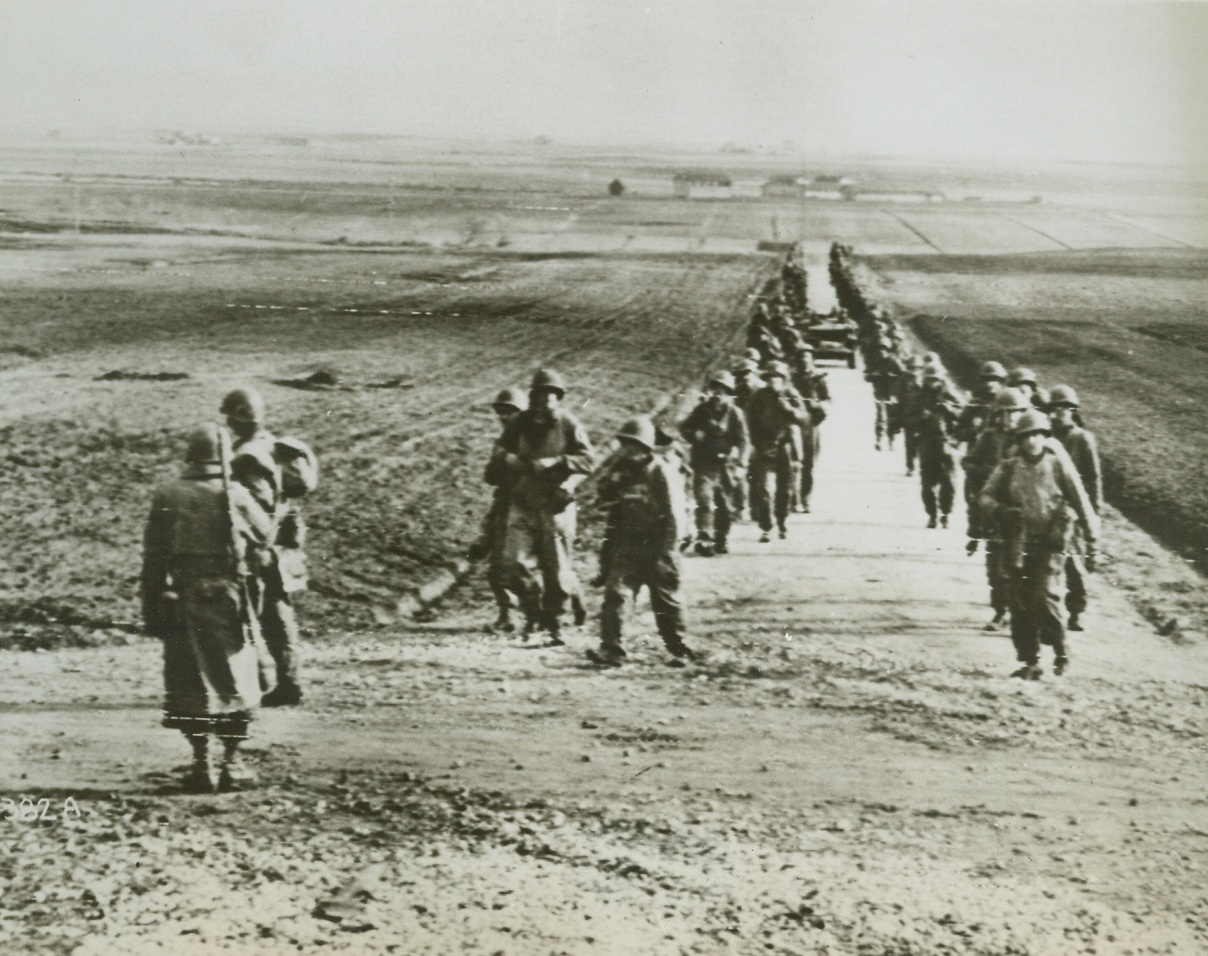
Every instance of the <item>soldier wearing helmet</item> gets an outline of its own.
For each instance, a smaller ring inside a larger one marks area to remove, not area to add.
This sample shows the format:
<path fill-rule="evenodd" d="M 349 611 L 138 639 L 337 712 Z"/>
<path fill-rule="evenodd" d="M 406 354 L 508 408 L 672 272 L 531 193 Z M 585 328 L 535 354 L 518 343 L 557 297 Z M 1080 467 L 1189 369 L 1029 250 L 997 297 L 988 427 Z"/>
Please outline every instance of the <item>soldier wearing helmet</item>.
<path fill-rule="evenodd" d="M 793 500 L 797 511 L 808 514 L 814 482 L 814 471 L 821 449 L 821 435 L 820 426 L 827 416 L 831 399 L 826 373 L 818 371 L 814 361 L 814 350 L 807 342 L 798 356 L 792 371 L 791 383 L 805 403 L 808 413 L 808 419 L 801 427 L 801 448 L 800 459 L 794 470 Z"/>
<path fill-rule="evenodd" d="M 520 599 L 508 589 L 507 567 L 504 560 L 504 547 L 508 506 L 513 478 L 499 466 L 497 457 L 492 456 L 486 467 L 484 480 L 494 487 L 491 506 L 480 524 L 480 533 L 469 549 L 468 557 L 473 561 L 488 557 L 487 580 L 496 602 L 498 613 L 492 629 L 506 633 L 515 630 L 510 614 L 513 607 Z M 521 389 L 509 386 L 498 393 L 491 405 L 499 424 L 501 435 L 513 417 L 527 406 L 527 397 Z"/>
<path fill-rule="evenodd" d="M 979 381 L 963 411 L 955 433 L 958 440 L 968 448 L 972 447 L 981 431 L 987 424 L 994 407 L 994 398 L 1004 386 L 1007 370 L 997 361 L 987 361 L 982 364 L 979 370 Z"/>
<path fill-rule="evenodd" d="M 1028 399 L 1032 408 L 1044 410 L 1045 398 L 1040 389 L 1037 375 L 1032 369 L 1025 367 L 1015 367 L 1008 374 L 1006 381 L 1007 387 L 1015 388 L 1023 392 Z"/>
<path fill-rule="evenodd" d="M 890 422 L 894 415 L 892 407 L 897 401 L 896 392 L 899 378 L 906 370 L 887 336 L 882 336 L 866 355 L 865 378 L 872 386 L 875 405 L 874 434 L 874 450 L 881 450 L 883 441 L 887 441 L 889 450 L 892 450 L 896 433 L 891 430 Z"/>
<path fill-rule="evenodd" d="M 611 552 L 606 565 L 601 620 L 601 646 L 588 652 L 589 659 L 603 666 L 618 666 L 627 656 L 622 644 L 622 614 L 629 596 L 647 586 L 658 632 L 674 661 L 679 663 L 697 656 L 684 644 L 684 620 L 679 598 L 680 573 L 679 540 L 686 535 L 683 481 L 678 470 L 670 460 L 655 453 L 656 430 L 651 419 L 641 415 L 624 423 L 616 434 L 619 447 L 617 457 L 600 481 L 599 496 L 609 507 L 613 517 Z"/>
<path fill-rule="evenodd" d="M 923 412 L 924 360 L 917 356 L 911 356 L 907 364 L 907 369 L 898 379 L 896 390 L 896 407 L 895 420 L 889 434 L 894 434 L 894 428 L 901 431 L 904 437 L 906 472 L 907 477 L 914 475 L 917 456 L 917 440 L 919 424 Z"/>
<path fill-rule="evenodd" d="M 1001 559 L 1001 539 L 993 523 L 984 513 L 979 503 L 982 489 L 996 467 L 1002 460 L 1015 452 L 1015 426 L 1019 418 L 1029 407 L 1028 399 L 1021 391 L 1005 386 L 996 396 L 986 426 L 962 461 L 964 471 L 968 526 L 967 554 L 973 555 L 983 539 L 986 543 L 985 552 L 986 577 L 990 590 L 990 604 L 995 615 L 985 628 L 994 631 L 1005 621 L 1009 608 L 1006 571 Z"/>
<path fill-rule="evenodd" d="M 192 745 L 194 760 L 184 785 L 187 791 L 204 793 L 241 789 L 253 781 L 237 753 L 261 700 L 258 624 L 254 615 L 239 612 L 246 599 L 239 581 L 246 572 L 245 555 L 268 544 L 272 521 L 243 485 L 228 483 L 222 471 L 228 437 L 217 424 L 206 423 L 195 429 L 188 438 L 185 468 L 179 477 L 157 487 L 145 530 L 141 585 L 144 624 L 148 633 L 163 640 L 165 697 L 163 725 L 181 731 Z M 209 738 L 216 737 L 223 747 L 220 769 L 213 765 Z"/>
<path fill-rule="evenodd" d="M 947 528 L 955 498 L 958 445 L 954 432 L 961 412 L 961 403 L 949 387 L 940 370 L 933 367 L 925 373 L 921 411 L 915 427 L 921 496 L 928 518 L 927 528 Z"/>
<path fill-rule="evenodd" d="M 1049 413 L 1054 437 L 1061 443 L 1072 460 L 1082 482 L 1092 508 L 1097 515 L 1101 512 L 1102 496 L 1102 473 L 1095 435 L 1084 427 L 1080 415 L 1080 402 L 1076 391 L 1068 385 L 1055 385 L 1049 393 Z M 1094 547 L 1077 535 L 1066 563 L 1066 608 L 1069 613 L 1068 630 L 1082 631 L 1081 616 L 1087 608 L 1087 594 L 1084 571 L 1094 569 L 1096 558 Z"/>
<path fill-rule="evenodd" d="M 559 406 L 566 387 L 557 371 L 542 369 L 533 374 L 527 407 L 510 419 L 494 448 L 492 468 L 511 488 L 504 544 L 509 589 L 520 595 L 527 621 L 543 624 L 553 645 L 562 644 L 561 619 L 568 601 L 580 592 L 571 557 L 576 525 L 574 490 L 592 468 L 593 454 L 587 433 L 575 417 Z"/>
<path fill-rule="evenodd" d="M 788 367 L 781 362 L 771 362 L 764 370 L 766 384 L 753 395 L 747 410 L 747 417 L 752 446 L 750 469 L 752 498 L 751 506 L 761 530 L 760 542 L 769 542 L 774 516 L 781 539 L 787 538 L 787 520 L 794 487 L 794 465 L 801 460 L 802 429 L 809 421 L 809 411 L 804 400 L 790 383 Z M 774 482 L 774 491 L 768 487 Z"/>
<path fill-rule="evenodd" d="M 979 501 L 985 515 L 997 522 L 1003 537 L 1003 556 L 1008 578 L 1011 609 L 1011 634 L 1020 666 L 1013 676 L 1031 680 L 1040 679 L 1039 655 L 1042 644 L 1054 647 L 1054 672 L 1060 676 L 1069 666 L 1062 601 L 1066 558 L 1071 549 L 1074 526 L 1080 527 L 1088 544 L 1094 546 L 1099 532 L 1099 521 L 1076 470 L 1062 446 L 1049 440 L 1050 424 L 1045 414 L 1031 409 L 1020 415 L 1014 427 L 1019 451 L 1000 462 L 984 486 Z"/>
<path fill-rule="evenodd" d="M 705 557 L 727 553 L 730 528 L 737 513 L 736 491 L 745 485 L 746 463 L 749 453 L 749 437 L 745 416 L 734 404 L 735 382 L 729 371 L 720 371 L 709 377 L 704 396 L 679 425 L 680 433 L 689 444 L 697 534 L 695 552 Z"/>
<path fill-rule="evenodd" d="M 310 489 L 295 489 L 296 494 L 287 494 L 285 487 L 285 465 L 295 475 L 307 474 L 317 479 L 317 459 L 309 448 L 295 439 L 277 439 L 265 424 L 265 403 L 259 392 L 249 386 L 228 391 L 219 408 L 235 437 L 232 448 L 231 477 L 246 488 L 273 519 L 273 534 L 268 546 L 256 553 L 255 568 L 260 624 L 266 644 L 277 665 L 277 686 L 264 697 L 263 706 L 296 706 L 303 698 L 300 677 L 300 635 L 293 595 L 306 587 L 305 558 L 303 548 L 305 527 L 298 499 Z"/>
<path fill-rule="evenodd" d="M 733 369 L 735 384 L 734 405 L 744 414 L 744 422 L 751 398 L 764 384 L 759 374 L 759 364 L 757 360 L 751 360 L 749 353 L 747 357 L 736 363 Z M 741 516 L 750 504 L 753 510 L 754 493 L 749 477 L 735 486 L 735 517 Z"/>

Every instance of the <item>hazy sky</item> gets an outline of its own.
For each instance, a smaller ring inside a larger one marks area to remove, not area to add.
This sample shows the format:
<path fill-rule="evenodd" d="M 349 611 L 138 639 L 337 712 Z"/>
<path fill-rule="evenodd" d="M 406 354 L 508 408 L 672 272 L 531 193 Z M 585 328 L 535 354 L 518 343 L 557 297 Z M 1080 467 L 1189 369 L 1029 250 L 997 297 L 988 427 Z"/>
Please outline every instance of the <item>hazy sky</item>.
<path fill-rule="evenodd" d="M 601 141 L 682 141 L 774 145 L 791 138 L 807 149 L 901 155 L 1208 161 L 1208 3 L 1026 0 L 0 0 L 0 128 L 145 127 L 215 132 L 240 130 L 327 131 L 528 137 Z"/>

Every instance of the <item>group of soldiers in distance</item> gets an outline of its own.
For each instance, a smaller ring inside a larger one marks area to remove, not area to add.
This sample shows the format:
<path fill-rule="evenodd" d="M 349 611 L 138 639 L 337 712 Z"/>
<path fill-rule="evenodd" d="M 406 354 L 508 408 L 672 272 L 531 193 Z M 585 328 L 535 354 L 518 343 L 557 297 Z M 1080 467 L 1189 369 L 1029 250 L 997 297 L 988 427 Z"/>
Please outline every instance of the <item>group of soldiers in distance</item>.
<path fill-rule="evenodd" d="M 1069 667 L 1066 630 L 1080 631 L 1088 600 L 1084 573 L 1095 568 L 1103 487 L 1096 438 L 1082 424 L 1080 399 L 1072 386 L 1058 385 L 1043 391 L 1033 370 L 1021 367 L 1009 370 L 995 360 L 980 365 L 979 382 L 967 401 L 963 402 L 937 354 L 910 355 L 896 324 L 883 310 L 873 309 L 864 335 L 865 377 L 873 386 L 875 402 L 874 441 L 877 449 L 892 450 L 897 436 L 903 439 L 907 477 L 918 472 L 928 528 L 947 528 L 956 495 L 958 469 L 963 470 L 967 526 L 966 552 L 972 556 L 983 546 L 992 618 L 985 628 L 996 631 L 1008 621 L 1020 667 L 1013 676 L 1036 681 L 1044 674 L 1039 662 L 1041 645 L 1053 647 L 1054 673 L 1061 676 Z"/>
<path fill-rule="evenodd" d="M 830 399 L 825 375 L 814 367 L 811 350 L 797 327 L 806 311 L 805 271 L 792 253 L 755 308 L 747 334 L 751 346 L 732 369 L 719 369 L 707 378 L 701 398 L 678 425 L 678 438 L 665 432 L 643 415 L 624 422 L 615 434 L 617 449 L 598 471 L 595 493 L 606 517 L 596 585 L 602 588 L 599 647 L 588 651 L 589 659 L 602 666 L 619 666 L 627 657 L 622 641 L 623 611 L 630 597 L 646 587 L 659 634 L 674 666 L 701 656 L 687 645 L 680 595 L 681 553 L 689 548 L 704 558 L 728 553 L 731 526 L 747 511 L 759 525 L 761 542 L 787 537 L 789 513 L 808 511 L 822 424 Z M 469 556 L 487 559 L 487 575 L 498 609 L 495 630 L 514 631 L 513 610 L 521 610 L 525 637 L 544 630 L 550 645 L 563 645 L 562 620 L 569 610 L 578 624 L 586 617 L 573 564 L 577 486 L 593 471 L 594 455 L 583 427 L 561 404 L 567 388 L 557 371 L 542 369 L 533 376 L 527 395 L 515 388 L 501 390 L 493 404 L 501 429 L 483 476 L 494 489 L 493 501 Z M 694 504 L 695 531 L 691 530 L 688 489 Z"/>

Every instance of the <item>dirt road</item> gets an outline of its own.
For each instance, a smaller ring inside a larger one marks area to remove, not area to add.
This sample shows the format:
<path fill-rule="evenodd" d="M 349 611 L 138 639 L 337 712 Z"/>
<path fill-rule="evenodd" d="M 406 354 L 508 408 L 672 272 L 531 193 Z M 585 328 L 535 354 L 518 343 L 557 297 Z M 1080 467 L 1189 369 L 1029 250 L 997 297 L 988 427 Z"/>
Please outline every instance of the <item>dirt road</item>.
<path fill-rule="evenodd" d="M 252 745 L 263 788 L 231 797 L 184 797 L 173 791 L 186 754 L 180 737 L 157 727 L 158 651 L 154 645 L 10 655 L 0 679 L 5 747 L 0 753 L 0 793 L 46 803 L 2 823 L 0 950 L 6 952 L 145 953 L 345 951 L 383 953 L 717 953 L 952 954 L 1203 953 L 1208 946 L 1208 907 L 1200 874 L 1208 864 L 1208 776 L 1203 761 L 1207 660 L 1202 642 L 1173 643 L 1153 633 L 1120 592 L 1096 580 L 1087 632 L 1074 640 L 1070 673 L 1036 683 L 1015 682 L 1009 638 L 980 630 L 988 615 L 979 558 L 965 558 L 959 518 L 951 531 L 926 531 L 915 484 L 904 477 L 899 452 L 873 452 L 871 398 L 857 371 L 831 370 L 835 409 L 827 423 L 813 513 L 791 518 L 789 540 L 760 546 L 751 524 L 738 527 L 730 557 L 687 560 L 686 578 L 693 643 L 711 651 L 709 662 L 682 671 L 666 667 L 645 606 L 629 624 L 630 664 L 601 673 L 582 654 L 596 640 L 592 623 L 565 648 L 532 648 L 482 633 L 489 608 L 449 606 L 434 622 L 332 636 L 310 647 L 307 707 L 264 714 Z"/>

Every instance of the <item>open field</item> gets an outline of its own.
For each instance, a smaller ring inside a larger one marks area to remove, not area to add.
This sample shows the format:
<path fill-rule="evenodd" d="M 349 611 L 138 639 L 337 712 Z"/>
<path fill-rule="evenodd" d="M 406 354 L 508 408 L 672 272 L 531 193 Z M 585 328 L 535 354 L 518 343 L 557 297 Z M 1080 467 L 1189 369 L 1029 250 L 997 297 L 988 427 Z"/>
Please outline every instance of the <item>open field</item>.
<path fill-rule="evenodd" d="M 490 599 L 459 561 L 487 504 L 480 472 L 496 426 L 485 403 L 544 364 L 568 376 L 568 402 L 603 450 L 619 421 L 637 411 L 673 412 L 709 369 L 735 352 L 752 293 L 778 261 L 757 242 L 802 240 L 816 306 L 829 308 L 824 252 L 833 239 L 854 245 L 869 289 L 943 350 L 959 372 L 986 350 L 1078 386 L 1110 459 L 1115 499 L 1181 527 L 1204 528 L 1203 333 L 1208 200 L 1202 182 L 1133 169 L 1066 168 L 1006 178 L 992 170 L 835 163 L 825 168 L 885 191 L 939 189 L 983 199 L 936 204 L 765 200 L 752 195 L 777 158 L 329 139 L 298 148 L 260 141 L 197 150 L 124 142 L 0 147 L 0 522 L 0 647 L 105 644 L 7 656 L 0 677 L 0 797 L 48 801 L 45 819 L 0 818 L 0 951 L 69 954 L 477 953 L 1086 956 L 1203 953 L 1208 946 L 1203 748 L 1208 670 L 1203 579 L 1109 510 L 1106 573 L 1092 580 L 1091 608 L 1066 678 L 1012 682 L 1009 640 L 988 631 L 981 557 L 966 558 L 960 531 L 925 531 L 917 484 L 902 477 L 901 451 L 873 453 L 871 394 L 857 371 L 829 369 L 837 402 L 827 422 L 813 514 L 793 516 L 789 541 L 760 546 L 749 523 L 737 527 L 732 556 L 684 565 L 691 640 L 713 656 L 683 671 L 665 667 L 644 605 L 627 620 L 630 665 L 603 673 L 585 665 L 594 620 L 556 649 L 483 634 Z M 250 794 L 190 798 L 178 792 L 184 743 L 158 726 L 159 648 L 134 634 L 140 535 L 153 484 L 177 471 L 181 436 L 234 385 L 262 389 L 274 430 L 308 439 L 322 457 L 322 485 L 307 503 L 314 588 L 303 604 L 305 706 L 262 715 L 248 754 L 264 785 Z M 730 163 L 744 198 L 687 202 L 670 197 L 672 169 Z M 597 518 L 583 509 L 581 570 L 592 568 Z M 619 174 L 630 192 L 610 200 L 604 186 Z M 1040 194 L 1042 203 L 989 200 Z"/>

